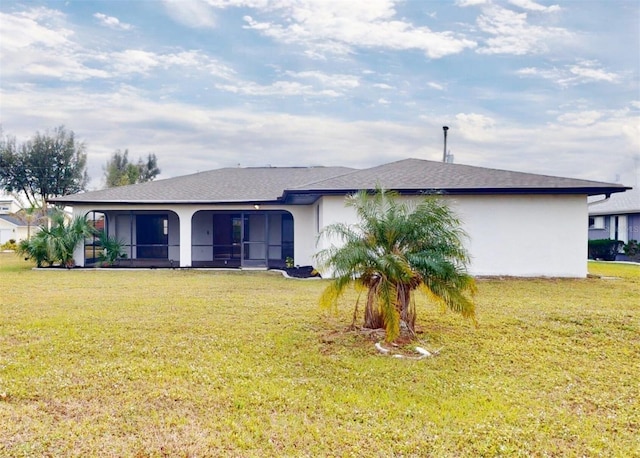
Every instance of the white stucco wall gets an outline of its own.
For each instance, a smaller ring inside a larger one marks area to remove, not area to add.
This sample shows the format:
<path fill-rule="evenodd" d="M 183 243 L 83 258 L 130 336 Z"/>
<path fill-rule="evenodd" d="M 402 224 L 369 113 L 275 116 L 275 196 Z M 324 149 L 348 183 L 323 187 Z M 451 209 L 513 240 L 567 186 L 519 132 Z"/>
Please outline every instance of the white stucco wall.
<path fill-rule="evenodd" d="M 587 237 L 586 222 L 588 217 L 586 196 L 574 195 L 561 195 L 537 196 L 517 195 L 503 196 L 491 195 L 487 196 L 465 196 L 445 197 L 461 218 L 465 229 L 470 237 L 467 243 L 471 256 L 470 272 L 475 275 L 539 276 L 566 277 L 585 277 L 587 273 Z M 344 207 L 344 196 L 324 196 L 315 205 L 303 206 L 262 206 L 262 210 L 285 210 L 292 214 L 294 222 L 294 262 L 299 265 L 318 265 L 313 254 L 329 245 L 331 241 L 321 240 L 316 244 L 319 229 L 336 222 L 351 224 L 358 223 L 354 209 Z M 199 210 L 254 210 L 253 206 L 211 205 L 169 205 L 165 207 L 139 205 L 132 209 L 138 210 L 173 211 L 179 216 L 179 222 L 172 219 L 169 224 L 179 224 L 179 252 L 180 266 L 191 267 L 192 246 L 191 216 Z M 92 210 L 100 211 L 100 206 L 75 206 L 74 214 L 84 214 Z M 84 253 L 81 246 L 77 248 L 75 258 L 78 265 L 84 265 Z M 109 206 L 109 210 L 132 210 L 131 206 Z"/>
<path fill-rule="evenodd" d="M 16 226 L 6 220 L 0 219 L 0 245 L 5 243 L 12 239 L 18 242 L 28 238 L 28 228 L 25 226 Z M 31 233 L 34 234 L 38 230 L 37 226 L 31 226 Z"/>
<path fill-rule="evenodd" d="M 470 237 L 468 248 L 472 256 L 471 271 L 474 275 L 548 276 L 555 277 L 585 277 L 587 273 L 587 237 L 586 222 L 588 217 L 586 196 L 571 195 L 525 196 L 469 196 L 452 198 L 452 205 L 459 214 Z"/>
<path fill-rule="evenodd" d="M 469 236 L 467 244 L 471 257 L 470 272 L 474 275 L 544 276 L 557 277 L 585 277 L 587 273 L 587 232 L 585 228 L 587 217 L 587 196 L 566 195 L 532 196 L 522 195 L 490 196 L 465 196 L 445 197 L 463 221 L 463 227 Z M 323 227 L 336 222 L 357 223 L 353 209 L 344 207 L 344 198 L 336 197 L 323 197 L 321 204 L 321 219 Z M 331 242 L 324 240 L 318 248 L 325 248 Z"/>

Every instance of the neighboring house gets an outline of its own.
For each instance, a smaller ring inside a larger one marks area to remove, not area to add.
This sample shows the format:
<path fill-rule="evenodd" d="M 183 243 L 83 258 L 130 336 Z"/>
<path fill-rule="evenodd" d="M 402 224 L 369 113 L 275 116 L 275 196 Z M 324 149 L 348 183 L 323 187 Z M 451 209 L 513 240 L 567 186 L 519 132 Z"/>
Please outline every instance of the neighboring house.
<path fill-rule="evenodd" d="M 619 194 L 612 194 L 609 199 L 604 198 L 590 202 L 588 206 L 589 216 L 589 228 L 588 235 L 590 240 L 597 239 L 604 239 L 619 240 L 626 243 L 632 240 L 640 241 L 640 188 L 636 188 Z"/>
<path fill-rule="evenodd" d="M 11 197 L 0 195 L 0 215 L 5 214 L 11 214 L 17 212 L 20 208 L 17 202 Z"/>
<path fill-rule="evenodd" d="M 119 187 L 56 198 L 53 202 L 73 206 L 74 214 L 85 215 L 122 241 L 127 258 L 122 264 L 137 266 L 228 267 L 281 267 L 289 256 L 299 265 L 314 265 L 314 253 L 330 245 L 331 241 L 317 238 L 323 228 L 332 223 L 357 223 L 357 218 L 352 208 L 345 207 L 345 196 L 361 189 L 374 189 L 378 186 L 399 192 L 405 199 L 418 199 L 426 193 L 439 192 L 458 213 L 469 236 L 468 246 L 472 258 L 469 270 L 476 275 L 549 276 L 586 277 L 587 232 L 583 229 L 587 215 L 587 196 L 621 192 L 628 189 L 622 185 L 507 171 L 414 159 L 407 159 L 362 170 L 339 167 L 305 167 L 227 168 L 135 185 Z M 95 265 L 100 247 L 90 241 L 74 253 L 78 266 Z"/>
<path fill-rule="evenodd" d="M 6 214 L 0 214 L 0 246 L 12 239 L 18 242 L 28 237 L 28 229 L 27 224 L 23 222 L 19 219 Z"/>

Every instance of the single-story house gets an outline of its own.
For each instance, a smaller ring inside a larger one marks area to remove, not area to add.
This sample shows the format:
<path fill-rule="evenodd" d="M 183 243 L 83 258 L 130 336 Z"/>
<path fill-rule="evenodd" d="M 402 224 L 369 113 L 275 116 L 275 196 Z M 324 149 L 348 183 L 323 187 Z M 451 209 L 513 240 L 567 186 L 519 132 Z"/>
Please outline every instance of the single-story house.
<path fill-rule="evenodd" d="M 415 159 L 406 159 L 366 169 L 338 167 L 287 167 L 225 168 L 141 184 L 82 193 L 56 198 L 52 202 L 73 207 L 74 214 L 85 215 L 122 241 L 126 255 L 123 265 L 143 266 L 218 267 L 281 267 L 289 257 L 298 265 L 313 265 L 315 253 L 332 242 L 318 237 L 324 227 L 335 222 L 357 223 L 353 209 L 345 207 L 345 196 L 361 189 L 374 189 L 378 186 L 399 192 L 402 198 L 415 199 L 432 192 L 441 193 L 459 215 L 469 236 L 468 247 L 472 258 L 469 270 L 476 275 L 547 276 L 585 277 L 587 273 L 587 232 L 583 224 L 587 217 L 587 196 L 608 195 L 629 189 L 623 185 L 531 174 Z M 101 247 L 89 240 L 75 252 L 76 265 L 94 266 Z"/>
<path fill-rule="evenodd" d="M 640 241 L 640 188 L 635 188 L 626 192 L 612 195 L 608 198 L 603 197 L 599 199 L 592 201 L 588 204 L 589 220 L 589 225 L 588 236 L 590 240 L 597 239 L 604 239 L 619 240 L 627 244 L 630 240 Z"/>
<path fill-rule="evenodd" d="M 15 217 L 7 214 L 0 214 L 0 246 L 12 239 L 18 242 L 27 238 L 29 229 L 26 223 Z"/>

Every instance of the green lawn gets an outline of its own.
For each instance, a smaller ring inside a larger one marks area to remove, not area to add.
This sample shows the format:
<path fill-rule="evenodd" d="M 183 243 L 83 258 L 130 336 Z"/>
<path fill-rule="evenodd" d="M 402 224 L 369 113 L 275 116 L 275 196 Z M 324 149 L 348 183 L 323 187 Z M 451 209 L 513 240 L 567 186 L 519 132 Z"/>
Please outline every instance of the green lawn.
<path fill-rule="evenodd" d="M 586 279 L 480 280 L 478 298 L 478 326 L 419 300 L 420 344 L 429 349 L 443 348 L 439 356 L 421 361 L 380 356 L 367 336 L 347 331 L 355 295 L 347 297 L 338 317 L 319 311 L 317 301 L 325 281 L 287 280 L 273 273 L 162 270 L 126 271 L 58 270 L 36 271 L 13 254 L 0 254 L 0 456 L 262 456 L 640 456 L 640 266 L 590 263 L 590 272 L 603 277 Z"/>

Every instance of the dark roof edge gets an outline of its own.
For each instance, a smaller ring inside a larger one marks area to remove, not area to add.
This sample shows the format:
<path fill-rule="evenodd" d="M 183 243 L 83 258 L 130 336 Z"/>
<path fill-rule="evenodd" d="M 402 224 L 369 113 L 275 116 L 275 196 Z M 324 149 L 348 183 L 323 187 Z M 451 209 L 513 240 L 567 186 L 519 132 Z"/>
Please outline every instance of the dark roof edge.
<path fill-rule="evenodd" d="M 167 200 L 163 201 L 151 200 L 85 200 L 69 199 L 70 196 L 49 199 L 48 202 L 69 205 L 77 204 L 82 205 L 108 204 L 119 205 L 156 205 L 179 204 L 211 204 L 222 205 L 226 204 L 245 205 L 271 205 L 286 204 L 290 197 L 296 195 L 342 195 L 356 193 L 361 189 L 338 189 L 334 190 L 320 189 L 294 189 L 286 189 L 278 199 L 264 200 L 257 199 L 237 201 L 183 200 Z M 602 187 L 579 187 L 557 188 L 446 188 L 426 189 L 422 188 L 408 189 L 393 189 L 401 194 L 407 195 L 434 194 L 459 195 L 493 195 L 497 194 L 524 195 L 543 194 L 541 195 L 562 194 L 609 195 L 613 193 L 622 192 L 633 188 L 622 186 L 604 186 Z M 374 191 L 374 188 L 369 188 L 368 191 Z"/>
<path fill-rule="evenodd" d="M 593 211 L 589 210 L 589 216 L 596 216 L 619 215 L 623 215 L 640 214 L 640 209 L 626 209 L 622 208 L 624 209 L 619 209 L 607 211 Z"/>
<path fill-rule="evenodd" d="M 516 194 L 520 195 L 533 194 L 542 194 L 546 195 L 555 194 L 585 194 L 590 196 L 595 195 L 609 195 L 613 193 L 623 192 L 632 188 L 620 186 L 621 187 L 586 187 L 552 188 L 444 188 L 426 189 L 422 188 L 410 189 L 390 189 L 401 194 L 425 194 L 468 195 Z M 317 195 L 338 195 L 351 194 L 359 191 L 362 189 L 343 189 L 333 190 L 313 189 L 303 190 L 293 189 L 291 190 L 285 190 L 282 197 L 285 201 L 289 195 L 303 194 L 306 195 L 312 194 Z M 375 188 L 369 188 L 368 191 L 375 191 Z"/>
<path fill-rule="evenodd" d="M 190 204 L 199 204 L 222 205 L 232 204 L 237 205 L 280 205 L 284 203 L 282 200 L 261 200 L 223 201 L 199 200 L 165 200 L 161 201 L 155 200 L 138 200 L 134 201 L 126 200 L 65 200 L 53 198 L 48 200 L 48 202 L 69 205 L 79 204 L 84 205 L 104 204 L 121 205 L 154 205 L 181 204 L 185 205 Z"/>

